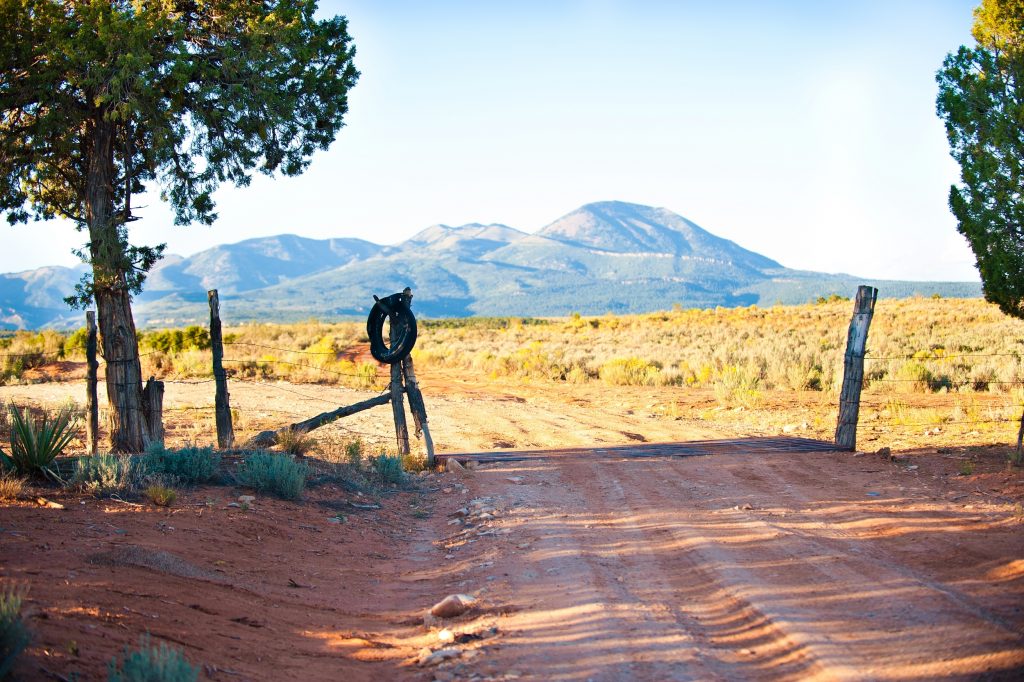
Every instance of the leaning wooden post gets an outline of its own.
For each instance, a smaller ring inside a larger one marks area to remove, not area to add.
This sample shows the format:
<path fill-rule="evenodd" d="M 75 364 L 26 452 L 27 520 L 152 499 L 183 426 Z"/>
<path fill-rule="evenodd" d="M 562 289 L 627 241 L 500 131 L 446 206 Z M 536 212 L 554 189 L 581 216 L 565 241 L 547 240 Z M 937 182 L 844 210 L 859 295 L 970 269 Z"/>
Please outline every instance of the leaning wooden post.
<path fill-rule="evenodd" d="M 858 289 L 852 318 L 849 327 L 846 351 L 844 358 L 844 376 L 840 397 L 839 412 L 835 440 L 838 448 L 851 451 L 855 449 L 861 389 L 863 384 L 865 348 L 878 290 L 862 284 Z"/>
<path fill-rule="evenodd" d="M 223 365 L 223 351 L 222 332 L 219 308 L 219 299 L 218 290 L 208 290 L 208 296 L 211 316 L 210 327 L 210 332 L 213 361 L 213 373 L 216 387 L 215 402 L 215 412 L 218 447 L 223 449 L 233 447 L 234 437 L 227 384 L 227 377 Z"/>
<path fill-rule="evenodd" d="M 97 348 L 97 329 L 94 311 L 86 311 L 87 329 L 86 353 L 87 363 L 86 429 L 86 438 L 89 455 L 97 454 L 99 415 L 97 395 L 97 377 L 98 371 Z"/>
<path fill-rule="evenodd" d="M 403 394 L 403 375 L 401 362 L 390 365 L 391 373 L 390 392 L 394 418 L 397 446 L 400 455 L 408 455 L 410 451 L 408 431 L 405 415 Z M 390 343 L 393 348 L 399 339 L 400 331 L 397 326 L 395 317 L 390 316 Z"/>
<path fill-rule="evenodd" d="M 427 455 L 426 465 L 429 469 L 434 467 L 434 447 L 429 429 L 427 416 L 422 394 L 419 388 L 414 369 L 413 361 L 411 355 L 403 359 L 402 366 L 405 379 L 406 390 L 409 396 L 410 409 L 413 414 L 418 433 L 422 432 Z"/>

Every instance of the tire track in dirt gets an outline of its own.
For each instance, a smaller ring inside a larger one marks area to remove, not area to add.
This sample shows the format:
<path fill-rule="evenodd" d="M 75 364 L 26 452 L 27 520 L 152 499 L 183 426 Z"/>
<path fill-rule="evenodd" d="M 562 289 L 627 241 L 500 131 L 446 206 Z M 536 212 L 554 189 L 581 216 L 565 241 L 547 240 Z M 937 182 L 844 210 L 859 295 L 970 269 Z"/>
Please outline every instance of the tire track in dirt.
<path fill-rule="evenodd" d="M 955 510 L 936 507 L 925 481 L 917 498 L 904 500 L 906 508 L 882 513 L 877 500 L 864 501 L 866 485 L 898 494 L 898 481 L 875 487 L 857 470 L 836 467 L 835 455 L 782 454 L 664 459 L 587 460 L 584 456 L 485 467 L 471 478 L 476 493 L 505 500 L 509 510 L 500 523 L 509 532 L 462 558 L 471 565 L 475 553 L 486 552 L 492 581 L 483 588 L 490 601 L 521 606 L 502 621 L 502 643 L 454 672 L 490 674 L 506 668 L 536 679 L 574 680 L 975 678 L 1014 679 L 1024 668 L 1024 617 L 1019 608 L 1024 589 L 1015 561 L 1022 540 L 1007 527 L 1007 544 L 990 547 L 987 556 L 974 551 Z M 972 570 L 977 556 L 987 572 L 1002 567 L 1007 578 L 985 589 Z M 929 524 L 912 524 L 901 534 L 877 533 L 891 520 L 895 525 L 932 514 Z M 938 573 L 930 569 L 935 554 L 946 555 L 947 571 Z M 478 574 L 463 583 L 480 586 Z"/>

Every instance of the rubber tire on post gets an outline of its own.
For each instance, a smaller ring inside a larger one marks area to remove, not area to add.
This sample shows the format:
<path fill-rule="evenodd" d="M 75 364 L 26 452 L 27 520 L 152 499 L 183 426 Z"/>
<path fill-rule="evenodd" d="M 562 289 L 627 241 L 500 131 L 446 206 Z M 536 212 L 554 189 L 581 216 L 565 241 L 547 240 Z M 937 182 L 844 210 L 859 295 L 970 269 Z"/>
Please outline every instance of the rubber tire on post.
<path fill-rule="evenodd" d="M 387 364 L 395 364 L 401 362 L 413 349 L 417 336 L 416 319 L 401 292 L 377 301 L 368 315 L 366 330 L 370 341 L 370 352 L 377 361 Z M 394 343 L 389 347 L 383 339 L 383 323 L 390 315 L 392 328 L 401 330 Z"/>

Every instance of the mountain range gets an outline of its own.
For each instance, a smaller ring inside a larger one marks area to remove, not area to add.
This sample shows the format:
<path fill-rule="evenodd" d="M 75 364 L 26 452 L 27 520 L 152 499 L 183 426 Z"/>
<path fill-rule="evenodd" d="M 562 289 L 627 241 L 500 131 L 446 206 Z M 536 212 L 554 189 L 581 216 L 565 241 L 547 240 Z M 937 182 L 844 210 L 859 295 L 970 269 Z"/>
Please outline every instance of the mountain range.
<path fill-rule="evenodd" d="M 571 314 L 634 313 L 672 308 L 802 303 L 820 296 L 852 295 L 860 283 L 879 287 L 881 297 L 937 294 L 950 297 L 980 297 L 979 283 L 878 281 L 847 275 L 793 270 L 709 232 L 689 220 L 666 209 L 614 201 L 587 204 L 531 234 L 501 224 L 433 225 L 398 245 L 384 246 L 360 239 L 341 238 L 320 240 L 285 234 L 217 246 L 187 257 L 169 255 L 155 266 L 133 307 L 139 326 L 176 326 L 207 321 L 206 290 L 218 288 L 225 321 L 292 321 L 311 318 L 330 319 L 364 316 L 373 304 L 373 294 L 384 296 L 409 286 L 414 290 L 416 314 L 429 317 L 494 316 L 554 316 Z M 81 327 L 83 314 L 69 310 L 63 301 L 86 270 L 84 265 L 73 268 L 53 266 L 17 273 L 0 274 L 0 328 Z"/>

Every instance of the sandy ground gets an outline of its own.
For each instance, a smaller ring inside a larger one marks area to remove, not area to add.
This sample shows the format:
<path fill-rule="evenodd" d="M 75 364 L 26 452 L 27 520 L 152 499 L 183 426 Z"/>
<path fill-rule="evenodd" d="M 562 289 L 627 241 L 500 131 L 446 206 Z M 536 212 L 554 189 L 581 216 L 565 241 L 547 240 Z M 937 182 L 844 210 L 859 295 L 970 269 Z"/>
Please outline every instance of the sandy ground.
<path fill-rule="evenodd" d="M 181 648 L 210 680 L 513 679 L 561 680 L 848 679 L 1020 679 L 1024 672 L 1024 482 L 1003 464 L 1006 447 L 910 447 L 891 453 L 752 453 L 741 448 L 730 454 L 683 458 L 610 456 L 603 446 L 759 435 L 757 425 L 705 421 L 693 415 L 715 407 L 712 395 L 659 389 L 518 385 L 421 372 L 434 438 L 445 451 L 559 447 L 564 451 L 548 459 L 483 465 L 469 472 L 420 475 L 400 489 L 357 489 L 340 476 L 321 476 L 300 504 L 260 496 L 249 508 L 228 506 L 247 490 L 212 486 L 186 491 L 170 509 L 36 487 L 26 499 L 0 504 L 0 578 L 29 588 L 24 614 L 36 638 L 16 668 L 16 679 L 104 679 L 107 662 L 145 633 Z M 242 435 L 368 396 L 334 387 L 232 384 Z M 173 384 L 166 393 L 171 441 L 209 441 L 213 390 L 209 384 Z M 390 410 L 384 406 L 318 431 L 325 442 L 357 434 L 373 446 L 389 446 Z M 0 388 L 0 399 L 53 404 L 82 391 L 78 383 Z M 452 592 L 477 597 L 477 608 L 451 621 L 423 620 L 428 607 Z M 791 397 L 781 406 L 798 423 L 818 407 Z M 794 435 L 822 437 L 825 429 L 811 423 Z M 35 494 L 59 502 L 65 509 L 40 507 Z M 958 471 L 965 458 L 976 464 L 970 475 Z"/>

